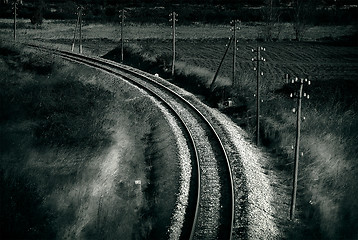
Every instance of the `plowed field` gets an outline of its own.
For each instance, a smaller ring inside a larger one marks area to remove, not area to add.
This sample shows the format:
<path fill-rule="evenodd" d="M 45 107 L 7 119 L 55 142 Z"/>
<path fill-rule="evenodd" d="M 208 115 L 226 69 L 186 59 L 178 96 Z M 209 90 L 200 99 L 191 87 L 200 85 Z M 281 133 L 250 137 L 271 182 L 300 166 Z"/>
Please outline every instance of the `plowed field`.
<path fill-rule="evenodd" d="M 358 47 L 342 46 L 324 43 L 314 42 L 273 42 L 257 43 L 253 41 L 238 41 L 237 61 L 238 81 L 240 82 L 240 75 L 254 74 L 253 67 L 254 65 L 251 60 L 254 55 L 250 49 L 257 47 L 257 44 L 266 48 L 266 52 L 261 53 L 267 61 L 262 65 L 262 70 L 264 74 L 263 84 L 267 84 L 272 88 L 280 87 L 284 82 L 283 77 L 285 73 L 299 77 L 309 77 L 313 80 L 358 80 Z M 209 69 L 214 74 L 225 51 L 227 39 L 207 40 L 179 40 L 177 44 L 177 49 L 178 59 L 192 65 Z M 156 53 L 171 53 L 171 41 L 147 40 L 140 41 L 151 50 Z M 220 71 L 220 74 L 231 78 L 232 66 L 232 48 L 231 46 Z"/>

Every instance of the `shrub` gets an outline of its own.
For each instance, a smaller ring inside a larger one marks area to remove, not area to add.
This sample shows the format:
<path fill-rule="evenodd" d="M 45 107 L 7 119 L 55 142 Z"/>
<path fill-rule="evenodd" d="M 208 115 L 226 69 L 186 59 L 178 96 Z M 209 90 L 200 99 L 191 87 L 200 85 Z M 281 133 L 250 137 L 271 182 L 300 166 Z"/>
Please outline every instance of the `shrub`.
<path fill-rule="evenodd" d="M 43 20 L 43 12 L 45 7 L 45 3 L 44 0 L 39 0 L 36 2 L 36 6 L 33 14 L 30 19 L 32 24 L 38 26 L 42 24 Z"/>
<path fill-rule="evenodd" d="M 13 54 L 5 57 L 5 65 L 13 65 L 7 69 L 23 69 L 25 72 L 15 72 L 3 74 L 0 78 L 0 85 L 2 89 L 0 97 L 1 104 L 0 122 L 5 123 L 11 120 L 29 120 L 37 122 L 31 128 L 36 138 L 36 143 L 42 145 L 73 146 L 92 146 L 106 144 L 108 143 L 109 133 L 104 130 L 105 120 L 98 121 L 94 113 L 108 104 L 112 96 L 108 91 L 76 80 L 76 76 L 68 73 L 62 67 L 63 72 L 55 70 L 61 66 L 54 61 L 52 56 L 39 56 L 29 53 L 30 54 L 17 55 L 17 50 L 5 50 L 4 53 Z M 72 73 L 72 68 L 67 70 Z"/>

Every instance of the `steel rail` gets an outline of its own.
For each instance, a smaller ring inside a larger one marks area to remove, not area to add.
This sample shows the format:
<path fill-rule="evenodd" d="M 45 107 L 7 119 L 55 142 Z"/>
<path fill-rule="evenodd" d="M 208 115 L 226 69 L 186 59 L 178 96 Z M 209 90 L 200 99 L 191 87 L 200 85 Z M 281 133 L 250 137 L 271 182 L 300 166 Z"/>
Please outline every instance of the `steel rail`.
<path fill-rule="evenodd" d="M 175 112 L 175 109 L 164 99 L 152 90 L 134 80 L 129 76 L 118 72 L 118 70 L 135 77 L 143 79 L 159 88 L 163 89 L 183 102 L 204 121 L 216 139 L 224 157 L 225 161 L 225 166 L 227 170 L 227 178 L 230 186 L 228 190 L 229 191 L 230 199 L 225 199 L 230 202 L 230 210 L 228 214 L 229 222 L 226 227 L 226 229 L 222 229 L 221 233 L 228 234 L 225 236 L 217 236 L 224 239 L 231 239 L 232 237 L 234 217 L 234 185 L 231 167 L 223 144 L 220 138 L 212 124 L 206 118 L 196 107 L 182 96 L 163 84 L 159 82 L 157 78 L 150 74 L 142 71 L 116 62 L 96 57 L 91 57 L 66 51 L 58 50 L 31 44 L 27 44 L 28 46 L 51 52 L 69 60 L 79 62 L 105 71 L 117 75 L 134 84 L 143 88 L 148 92 L 160 99 L 164 104 Z M 200 202 L 201 201 L 200 192 L 201 189 L 200 180 L 201 175 L 200 170 L 200 163 L 197 150 L 194 148 L 196 158 L 197 174 L 197 193 L 194 219 L 188 222 L 193 222 L 190 233 L 190 239 L 193 239 L 198 219 Z M 196 146 L 193 138 L 190 129 L 186 129 L 191 139 L 193 146 Z M 185 121 L 177 114 L 176 114 L 180 120 L 180 122 L 186 126 Z"/>

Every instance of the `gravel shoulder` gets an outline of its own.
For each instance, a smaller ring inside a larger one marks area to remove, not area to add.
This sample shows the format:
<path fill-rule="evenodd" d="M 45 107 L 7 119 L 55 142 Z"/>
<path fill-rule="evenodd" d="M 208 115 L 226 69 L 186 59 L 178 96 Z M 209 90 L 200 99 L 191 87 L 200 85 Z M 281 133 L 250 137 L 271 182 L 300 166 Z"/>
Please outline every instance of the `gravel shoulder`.
<path fill-rule="evenodd" d="M 211 108 L 204 104 L 196 97 L 192 94 L 165 81 L 165 80 L 157 79 L 179 93 L 197 107 L 212 123 L 218 132 L 222 139 L 230 160 L 234 179 L 235 189 L 235 220 L 233 235 L 234 239 L 281 239 L 283 234 L 278 228 L 277 224 L 278 222 L 275 202 L 277 189 L 273 189 L 273 185 L 279 180 L 273 171 L 268 171 L 266 167 L 270 157 L 254 145 L 248 138 L 246 132 L 227 117 L 216 109 Z"/>
<path fill-rule="evenodd" d="M 234 178 L 235 190 L 235 211 L 234 238 L 246 237 L 249 239 L 275 239 L 279 238 L 280 234 L 275 222 L 275 211 L 272 205 L 274 201 L 274 192 L 271 185 L 272 179 L 270 179 L 275 177 L 272 172 L 268 173 L 265 167 L 269 157 L 266 155 L 252 143 L 249 140 L 245 131 L 234 123 L 226 116 L 217 110 L 209 107 L 202 103 L 195 97 L 191 95 L 186 95 L 188 99 L 197 106 L 214 125 L 222 139 L 230 160 Z M 247 224 L 247 233 L 239 231 Z M 242 218 L 246 215 L 246 219 Z"/>
<path fill-rule="evenodd" d="M 276 214 L 273 206 L 274 198 L 274 192 L 271 184 L 276 177 L 272 172 L 267 171 L 265 167 L 269 157 L 248 140 L 247 134 L 227 117 L 218 111 L 207 106 L 193 95 L 173 85 L 162 79 L 158 78 L 157 80 L 174 89 L 200 109 L 213 124 L 221 136 L 228 154 L 231 163 L 235 184 L 235 216 L 234 239 L 278 239 L 282 234 L 278 229 L 276 222 Z M 186 150 L 177 152 L 181 160 L 178 161 L 181 170 L 179 188 L 181 191 L 178 195 L 170 229 L 170 239 L 177 239 L 180 233 L 180 229 L 182 224 L 182 212 L 185 206 L 187 190 L 185 189 L 190 178 L 185 172 L 185 166 L 188 164 L 185 159 L 190 159 Z M 163 116 L 166 118 L 174 132 L 178 149 L 186 147 L 180 143 L 184 140 L 179 138 L 181 134 L 171 116 L 162 109 Z M 160 106 L 159 102 L 154 104 Z M 142 90 L 140 94 L 145 94 Z"/>

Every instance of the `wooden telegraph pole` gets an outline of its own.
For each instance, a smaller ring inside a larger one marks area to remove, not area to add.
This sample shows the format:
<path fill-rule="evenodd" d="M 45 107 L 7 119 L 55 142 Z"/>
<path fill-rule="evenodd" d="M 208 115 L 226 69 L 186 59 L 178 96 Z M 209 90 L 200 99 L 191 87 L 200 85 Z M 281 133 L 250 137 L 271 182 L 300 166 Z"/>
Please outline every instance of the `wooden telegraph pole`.
<path fill-rule="evenodd" d="M 77 28 L 79 24 L 80 19 L 79 15 L 80 17 L 79 13 L 79 9 L 76 10 L 78 10 L 77 13 L 77 19 L 75 28 L 74 33 L 73 41 L 72 42 L 71 50 L 73 53 L 75 44 L 76 36 Z"/>
<path fill-rule="evenodd" d="M 78 26 L 79 26 L 79 53 L 82 53 L 82 23 L 83 7 L 81 6 L 80 5 L 77 9 L 77 19 L 75 28 L 74 33 L 73 41 L 72 42 L 71 50 L 73 53 L 75 44 L 76 39 L 76 35 Z"/>
<path fill-rule="evenodd" d="M 260 76 L 263 76 L 263 72 L 261 72 L 260 65 L 260 61 L 264 62 L 267 60 L 261 56 L 261 51 L 265 51 L 265 49 L 266 48 L 257 46 L 256 50 L 252 48 L 252 52 L 256 52 L 256 57 L 252 58 L 253 59 L 251 60 L 256 62 L 256 67 L 253 69 L 257 72 L 256 76 L 257 80 L 256 97 L 256 144 L 258 147 L 260 143 L 259 138 L 260 140 L 260 132 L 259 134 L 260 126 L 260 100 L 261 102 L 260 95 Z"/>
<path fill-rule="evenodd" d="M 169 21 L 173 22 L 172 23 L 172 42 L 172 80 L 174 80 L 175 69 L 175 65 L 176 49 L 176 22 L 178 21 L 176 17 L 179 15 L 177 14 L 174 11 L 168 15 L 171 17 Z"/>
<path fill-rule="evenodd" d="M 293 85 L 294 84 L 298 84 L 298 92 L 289 94 L 291 98 L 297 98 L 297 112 L 295 108 L 292 112 L 297 113 L 297 120 L 296 137 L 295 158 L 294 162 L 293 181 L 293 186 L 291 202 L 290 217 L 291 221 L 294 217 L 295 207 L 296 203 L 297 187 L 298 171 L 299 151 L 300 139 L 301 119 L 302 97 L 307 97 L 305 98 L 309 99 L 309 95 L 305 93 L 303 93 L 303 86 L 306 82 L 309 86 L 311 82 L 306 79 L 300 79 L 296 78 L 292 80 Z"/>
<path fill-rule="evenodd" d="M 22 0 L 12 0 L 11 3 L 13 6 L 13 13 L 14 17 L 13 22 L 13 36 L 15 43 L 17 40 L 17 33 L 16 35 L 17 27 L 17 12 L 18 4 L 22 4 Z M 4 0 L 4 3 L 7 4 L 10 2 L 8 0 Z"/>
<path fill-rule="evenodd" d="M 82 45 L 82 20 L 83 8 L 84 7 L 80 6 L 79 11 L 79 53 L 82 53 L 83 52 Z"/>
<path fill-rule="evenodd" d="M 233 27 L 231 29 L 233 32 L 233 64 L 232 81 L 232 85 L 235 86 L 236 82 L 236 66 L 237 50 L 237 45 L 236 30 L 237 30 L 241 29 L 236 25 L 241 22 L 238 20 L 233 20 L 232 19 L 231 24 Z"/>
<path fill-rule="evenodd" d="M 22 4 L 22 0 L 13 0 L 12 5 L 13 3 L 13 12 L 14 16 L 13 27 L 13 34 L 14 40 L 16 43 L 17 37 L 16 33 L 17 29 L 17 12 L 18 4 Z M 7 5 L 8 1 L 6 0 L 5 2 Z"/>
<path fill-rule="evenodd" d="M 17 1 L 14 1 L 13 7 L 14 9 L 14 25 L 13 23 L 14 27 L 14 41 L 16 41 L 16 27 L 17 13 Z"/>
<path fill-rule="evenodd" d="M 121 11 L 121 16 L 120 14 L 121 20 L 121 63 L 123 63 L 124 59 L 124 39 L 123 35 L 124 23 L 125 15 L 125 11 L 123 8 Z"/>

